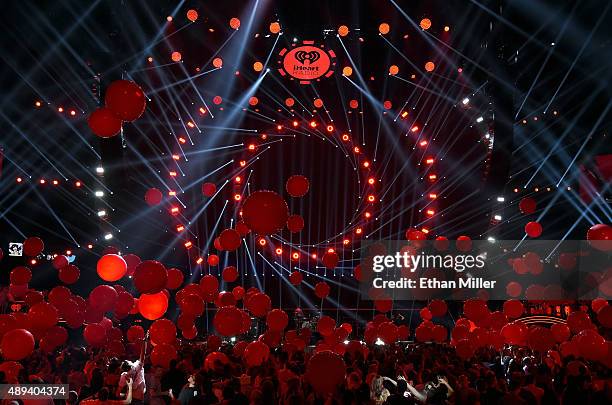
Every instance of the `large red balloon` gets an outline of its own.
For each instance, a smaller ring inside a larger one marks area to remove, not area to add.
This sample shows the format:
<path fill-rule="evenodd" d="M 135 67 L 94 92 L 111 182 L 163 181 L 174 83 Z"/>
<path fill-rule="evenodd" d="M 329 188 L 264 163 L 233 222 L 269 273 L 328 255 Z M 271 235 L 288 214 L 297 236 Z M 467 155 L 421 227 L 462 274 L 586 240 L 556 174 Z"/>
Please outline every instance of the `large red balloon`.
<path fill-rule="evenodd" d="M 287 222 L 287 227 L 290 232 L 295 233 L 300 232 L 304 227 L 304 220 L 302 216 L 295 214 L 290 216 L 289 215 Z"/>
<path fill-rule="evenodd" d="M 174 268 L 168 269 L 167 276 L 168 274 L 166 288 L 172 290 L 179 288 L 182 284 L 184 280 L 184 276 L 181 270 Z"/>
<path fill-rule="evenodd" d="M 118 293 L 113 287 L 106 285 L 102 285 L 95 287 L 90 294 L 89 299 L 89 303 L 92 308 L 101 312 L 113 311 L 116 305 L 118 297 Z"/>
<path fill-rule="evenodd" d="M 315 286 L 315 294 L 318 298 L 322 299 L 326 298 L 329 294 L 330 292 L 330 288 L 328 284 L 324 281 L 320 281 L 322 282 L 318 282 Z"/>
<path fill-rule="evenodd" d="M 323 336 L 329 336 L 333 334 L 336 326 L 336 321 L 332 318 L 328 316 L 323 316 L 318 320 L 317 325 L 317 331 Z"/>
<path fill-rule="evenodd" d="M 207 182 L 202 184 L 202 191 L 203 195 L 207 197 L 211 197 L 216 193 L 217 189 L 215 184 L 213 183 Z"/>
<path fill-rule="evenodd" d="M 155 188 L 151 188 L 146 191 L 145 195 L 145 199 L 146 203 L 150 206 L 155 206 L 161 203 L 163 199 L 163 194 L 159 189 Z"/>
<path fill-rule="evenodd" d="M 339 257 L 337 253 L 335 252 L 327 252 L 322 256 L 322 261 L 325 267 L 330 270 L 334 269 L 337 265 L 339 261 Z"/>
<path fill-rule="evenodd" d="M 241 237 L 237 230 L 231 229 L 224 229 L 219 236 L 219 240 L 221 244 L 222 250 L 233 251 L 239 248 L 241 243 Z"/>
<path fill-rule="evenodd" d="M 262 317 L 266 315 L 270 311 L 271 307 L 271 302 L 270 297 L 263 293 L 257 293 L 248 298 L 245 303 L 247 308 L 254 316 L 258 317 Z"/>
<path fill-rule="evenodd" d="M 503 303 L 503 312 L 508 318 L 512 319 L 519 318 L 523 313 L 524 307 L 521 301 L 515 300 L 509 300 Z"/>
<path fill-rule="evenodd" d="M 97 267 L 97 272 L 100 277 L 101 278 L 106 281 L 113 282 L 119 280 L 126 274 L 127 270 L 127 264 L 125 260 L 120 256 L 115 254 L 108 254 L 103 256 L 98 260 Z"/>
<path fill-rule="evenodd" d="M 476 348 L 473 342 L 469 339 L 464 339 L 456 342 L 455 347 L 457 355 L 461 358 L 465 360 L 470 358 L 474 355 Z"/>
<path fill-rule="evenodd" d="M 181 310 L 186 314 L 194 317 L 202 315 L 204 308 L 204 301 L 199 295 L 195 294 L 189 294 L 184 297 L 180 303 Z"/>
<path fill-rule="evenodd" d="M 146 99 L 143 91 L 136 83 L 125 80 L 118 80 L 113 82 L 107 87 L 105 97 L 105 105 L 118 118 L 125 121 L 133 121 L 140 117 L 146 108 Z"/>
<path fill-rule="evenodd" d="M 174 344 L 176 337 L 176 327 L 173 322 L 169 320 L 164 318 L 165 319 L 159 319 L 154 322 L 149 329 L 151 341 L 157 345 L 162 344 Z"/>
<path fill-rule="evenodd" d="M 139 297 L 138 304 L 138 309 L 140 313 L 145 319 L 152 320 L 156 320 L 162 317 L 166 313 L 168 306 L 168 298 L 164 292 L 160 292 L 153 294 L 143 294 Z"/>
<path fill-rule="evenodd" d="M 287 327 L 289 319 L 285 311 L 279 309 L 275 309 L 270 311 L 267 316 L 266 323 L 268 327 L 271 331 L 281 332 Z"/>
<path fill-rule="evenodd" d="M 30 355 L 33 351 L 35 344 L 34 336 L 27 330 L 23 329 L 15 329 L 4 334 L 0 343 L 0 347 L 4 360 L 20 360 Z"/>
<path fill-rule="evenodd" d="M 229 266 L 222 270 L 222 277 L 225 282 L 233 282 L 237 280 L 238 276 L 238 271 L 235 266 Z"/>
<path fill-rule="evenodd" d="M 88 118 L 88 124 L 93 133 L 98 136 L 104 138 L 112 137 L 116 135 L 120 132 L 122 124 L 121 120 L 115 116 L 111 110 L 107 108 L 102 107 L 93 111 Z"/>
<path fill-rule="evenodd" d="M 302 197 L 308 192 L 309 188 L 309 180 L 305 176 L 299 175 L 293 175 L 287 180 L 286 185 L 286 189 L 289 194 L 293 197 Z"/>
<path fill-rule="evenodd" d="M 605 224 L 596 224 L 591 227 L 587 232 L 587 239 L 590 245 L 599 250 L 607 252 L 612 250 L 612 226 Z"/>
<path fill-rule="evenodd" d="M 287 205 L 284 199 L 276 193 L 271 191 L 255 191 L 246 198 L 242 207 L 242 217 L 246 225 L 254 232 L 260 235 L 269 235 L 278 231 L 284 227 L 287 221 L 289 215 Z"/>
<path fill-rule="evenodd" d="M 533 221 L 529 222 L 525 225 L 525 233 L 529 236 L 533 238 L 535 238 L 539 237 L 542 233 L 542 226 L 538 222 Z"/>
<path fill-rule="evenodd" d="M 524 214 L 532 214 L 535 212 L 536 208 L 536 202 L 533 198 L 527 197 L 525 197 L 520 201 L 519 206 L 520 211 Z"/>
<path fill-rule="evenodd" d="M 29 237 L 24 241 L 23 246 L 23 253 L 27 256 L 34 257 L 39 255 L 44 249 L 44 243 L 41 238 L 35 237 Z"/>
<path fill-rule="evenodd" d="M 259 341 L 255 341 L 248 344 L 244 350 L 243 357 L 248 367 L 252 367 L 261 365 L 265 361 L 269 358 L 270 350 L 268 346 L 264 343 Z"/>
<path fill-rule="evenodd" d="M 105 328 L 101 325 L 97 323 L 89 323 L 85 328 L 83 334 L 85 339 L 88 344 L 95 347 L 99 347 L 103 346 L 106 342 L 106 332 Z"/>
<path fill-rule="evenodd" d="M 151 363 L 156 366 L 160 366 L 164 368 L 168 368 L 170 363 L 172 359 L 177 359 L 177 352 L 175 347 L 169 344 L 157 344 L 153 349 L 150 356 Z"/>
<path fill-rule="evenodd" d="M 32 278 L 32 274 L 31 270 L 27 267 L 23 266 L 19 266 L 14 268 L 10 273 L 9 278 L 10 276 L 10 283 L 14 285 L 21 285 L 28 284 Z"/>
<path fill-rule="evenodd" d="M 61 281 L 66 284 L 73 284 L 77 282 L 80 276 L 80 271 L 77 266 L 71 265 L 63 267 L 58 271 L 58 276 Z"/>
<path fill-rule="evenodd" d="M 345 378 L 346 366 L 342 357 L 331 351 L 325 350 L 317 353 L 310 358 L 306 368 L 305 378 L 317 393 L 322 394 L 326 394 L 333 393 L 340 384 L 342 384 Z"/>
<path fill-rule="evenodd" d="M 556 341 L 560 343 L 568 340 L 570 335 L 570 330 L 568 326 L 564 324 L 553 324 L 550 329 L 553 337 Z"/>
<path fill-rule="evenodd" d="M 133 282 L 136 289 L 141 293 L 151 294 L 156 293 L 165 288 L 168 276 L 166 268 L 160 262 L 152 260 L 146 260 L 139 264 L 134 271 Z"/>
<path fill-rule="evenodd" d="M 433 317 L 440 317 L 445 315 L 447 311 L 448 308 L 446 302 L 441 300 L 436 299 L 436 300 L 431 301 L 428 306 L 429 309 Z"/>
<path fill-rule="evenodd" d="M 40 302 L 31 307 L 29 311 L 28 310 L 28 315 L 33 324 L 34 327 L 38 330 L 44 331 L 56 325 L 58 321 L 58 312 L 54 305 L 46 302 Z"/>
<path fill-rule="evenodd" d="M 205 275 L 200 281 L 200 286 L 204 294 L 217 294 L 219 286 L 219 282 L 217 278 L 215 276 L 208 274 L 210 275 Z"/>
<path fill-rule="evenodd" d="M 292 285 L 296 286 L 300 284 L 302 282 L 303 278 L 302 274 L 298 271 L 295 271 L 290 274 L 289 279 Z"/>
<path fill-rule="evenodd" d="M 225 306 L 220 308 L 215 315 L 213 322 L 216 331 L 223 336 L 234 336 L 241 333 L 243 316 L 242 312 L 234 306 Z"/>

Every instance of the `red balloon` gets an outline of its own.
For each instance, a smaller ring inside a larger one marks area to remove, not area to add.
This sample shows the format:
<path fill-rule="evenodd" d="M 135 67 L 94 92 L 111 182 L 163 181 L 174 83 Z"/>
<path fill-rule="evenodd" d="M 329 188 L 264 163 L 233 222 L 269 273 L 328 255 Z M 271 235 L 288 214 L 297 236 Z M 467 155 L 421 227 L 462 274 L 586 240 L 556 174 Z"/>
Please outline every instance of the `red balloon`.
<path fill-rule="evenodd" d="M 113 287 L 106 285 L 102 285 L 95 287 L 90 294 L 89 299 L 89 303 L 93 309 L 103 313 L 103 312 L 112 311 L 114 310 L 117 302 L 118 296 L 117 291 Z"/>
<path fill-rule="evenodd" d="M 235 266 L 229 266 L 222 270 L 222 277 L 225 282 L 233 282 L 237 280 L 238 276 L 238 271 Z"/>
<path fill-rule="evenodd" d="M 605 224 L 596 224 L 591 227 L 587 232 L 587 239 L 590 245 L 596 249 L 607 252 L 612 250 L 612 226 Z"/>
<path fill-rule="evenodd" d="M 0 347 L 4 360 L 21 360 L 29 356 L 34 351 L 35 341 L 33 335 L 28 330 L 22 329 L 14 329 L 4 334 L 0 343 Z"/>
<path fill-rule="evenodd" d="M 568 326 L 564 324 L 553 324 L 550 329 L 553 337 L 556 341 L 560 343 L 568 340 L 570 335 L 570 330 Z"/>
<path fill-rule="evenodd" d="M 168 298 L 164 292 L 160 292 L 153 294 L 143 294 L 139 297 L 138 302 L 138 310 L 142 316 L 146 319 L 151 320 L 156 320 L 162 317 L 166 313 L 168 306 Z"/>
<path fill-rule="evenodd" d="M 515 281 L 510 281 L 506 286 L 506 292 L 509 297 L 511 297 L 515 298 L 520 296 L 522 291 L 522 285 Z"/>
<path fill-rule="evenodd" d="M 52 260 L 52 264 L 55 269 L 59 270 L 69 264 L 68 259 L 66 256 L 62 255 L 58 255 Z"/>
<path fill-rule="evenodd" d="M 113 82 L 107 87 L 105 97 L 105 105 L 118 118 L 125 121 L 133 121 L 140 117 L 146 108 L 146 99 L 143 91 L 137 84 L 131 81 L 123 80 L 118 80 Z"/>
<path fill-rule="evenodd" d="M 435 325 L 432 329 L 432 337 L 434 341 L 439 342 L 441 343 L 446 341 L 448 337 L 448 332 L 446 328 L 442 325 L 437 324 L 439 325 Z"/>
<path fill-rule="evenodd" d="M 142 327 L 138 325 L 133 325 L 135 326 L 132 326 L 128 329 L 126 334 L 128 342 L 134 343 L 145 338 L 145 332 Z"/>
<path fill-rule="evenodd" d="M 433 300 L 429 303 L 428 307 L 433 317 L 441 317 L 445 315 L 447 311 L 448 308 L 446 302 L 441 300 Z"/>
<path fill-rule="evenodd" d="M 287 227 L 290 232 L 295 233 L 300 232 L 304 227 L 304 219 L 299 215 L 296 214 L 289 216 L 287 220 Z"/>
<path fill-rule="evenodd" d="M 250 231 L 250 230 L 246 224 L 242 221 L 238 221 L 240 222 L 237 222 L 235 228 L 238 233 L 243 237 L 247 235 Z"/>
<path fill-rule="evenodd" d="M 463 235 L 457 238 L 456 242 L 456 246 L 459 251 L 466 252 L 471 250 L 472 246 L 472 241 L 470 237 Z"/>
<path fill-rule="evenodd" d="M 477 322 L 486 318 L 489 314 L 489 310 L 485 302 L 481 300 L 477 299 L 469 299 L 464 304 L 464 312 L 466 317 L 472 321 Z"/>
<path fill-rule="evenodd" d="M 80 276 L 80 271 L 77 266 L 72 265 L 68 265 L 60 269 L 58 274 L 60 281 L 66 284 L 73 284 L 77 282 Z"/>
<path fill-rule="evenodd" d="M 539 237 L 542 233 L 542 227 L 538 222 L 533 221 L 529 222 L 525 225 L 525 233 L 529 236 L 533 238 L 535 238 Z"/>
<path fill-rule="evenodd" d="M 309 180 L 305 176 L 299 175 L 293 175 L 287 180 L 286 185 L 286 189 L 289 194 L 293 197 L 303 197 L 309 190 Z"/>
<path fill-rule="evenodd" d="M 150 356 L 151 363 L 156 366 L 160 366 L 164 368 L 168 368 L 171 361 L 178 358 L 177 352 L 175 347 L 169 344 L 157 344 L 153 349 Z"/>
<path fill-rule="evenodd" d="M 535 212 L 536 208 L 536 202 L 533 198 L 527 197 L 525 198 L 524 198 L 520 201 L 519 206 L 520 211 L 524 214 L 532 214 Z"/>
<path fill-rule="evenodd" d="M 447 237 L 441 236 L 437 236 L 433 244 L 437 251 L 447 251 L 450 246 L 450 242 Z"/>
<path fill-rule="evenodd" d="M 278 231 L 284 227 L 287 221 L 289 215 L 287 205 L 284 199 L 276 193 L 271 191 L 255 191 L 246 198 L 242 207 L 242 217 L 245 223 L 251 230 L 259 235 L 269 235 Z"/>
<path fill-rule="evenodd" d="M 207 182 L 202 184 L 202 191 L 203 195 L 207 197 L 211 197 L 216 193 L 217 189 L 215 184 L 213 183 Z"/>
<path fill-rule="evenodd" d="M 503 308 L 503 312 L 508 318 L 513 319 L 519 318 L 524 312 L 524 307 L 521 301 L 515 300 L 510 300 L 505 302 L 504 303 Z"/>
<path fill-rule="evenodd" d="M 379 298 L 374 301 L 374 306 L 377 311 L 382 313 L 386 313 L 390 311 L 393 307 L 393 300 L 390 298 Z"/>
<path fill-rule="evenodd" d="M 105 328 L 101 325 L 97 323 L 91 323 L 86 326 L 84 330 L 83 335 L 85 339 L 88 344 L 94 347 L 100 347 L 106 344 L 106 332 Z"/>
<path fill-rule="evenodd" d="M 215 351 L 208 354 L 206 357 L 204 364 L 204 371 L 213 371 L 217 369 L 217 365 L 223 366 L 229 363 L 229 358 L 224 353 Z"/>
<path fill-rule="evenodd" d="M 220 308 L 219 308 L 213 320 L 213 324 L 217 332 L 223 336 L 234 336 L 241 333 L 243 316 L 240 310 L 234 306 L 225 306 Z"/>
<path fill-rule="evenodd" d="M 270 311 L 271 307 L 271 300 L 266 294 L 262 293 L 256 293 L 246 300 L 246 308 L 250 311 L 252 315 L 258 317 L 262 317 L 266 315 Z"/>
<path fill-rule="evenodd" d="M 572 332 L 577 333 L 590 328 L 592 324 L 590 319 L 588 315 L 584 312 L 580 311 L 576 311 L 569 314 L 567 318 L 567 324 Z"/>
<path fill-rule="evenodd" d="M 598 310 L 597 314 L 597 318 L 599 322 L 603 327 L 608 328 L 612 328 L 612 306 L 606 305 L 605 305 Z"/>
<path fill-rule="evenodd" d="M 200 286 L 202 290 L 205 294 L 217 294 L 219 286 L 219 282 L 217 278 L 215 276 L 211 275 L 205 275 L 200 281 Z"/>
<path fill-rule="evenodd" d="M 56 325 L 58 321 L 58 312 L 54 305 L 46 302 L 40 302 L 31 307 L 29 311 L 28 310 L 28 315 L 34 326 L 38 330 L 44 331 Z"/>
<path fill-rule="evenodd" d="M 527 336 L 527 342 L 529 346 L 532 350 L 541 352 L 545 352 L 551 348 L 555 343 L 555 339 L 550 329 L 542 327 L 537 326 L 530 329 Z"/>
<path fill-rule="evenodd" d="M 220 243 L 223 250 L 233 251 L 239 248 L 241 243 L 241 236 L 237 230 L 231 229 L 224 229 L 219 236 Z"/>
<path fill-rule="evenodd" d="M 152 342 L 157 345 L 164 344 L 174 344 L 176 337 L 176 327 L 173 322 L 167 319 L 163 318 L 164 319 L 159 319 L 154 322 L 149 329 L 150 337 Z"/>
<path fill-rule="evenodd" d="M 379 325 L 377 330 L 379 338 L 386 344 L 392 344 L 396 342 L 399 336 L 399 331 L 397 326 L 391 322 L 384 322 Z"/>
<path fill-rule="evenodd" d="M 345 330 L 348 334 L 352 333 L 352 331 L 353 329 L 351 324 L 345 322 L 340 325 L 341 328 Z"/>
<path fill-rule="evenodd" d="M 103 138 L 113 137 L 119 133 L 123 122 L 115 116 L 112 111 L 107 108 L 102 107 L 93 111 L 88 118 L 88 124 L 92 132 L 96 135 Z"/>
<path fill-rule="evenodd" d="M 202 298 L 198 295 L 194 294 L 189 294 L 184 297 L 180 303 L 181 310 L 186 314 L 195 317 L 202 315 L 204 308 L 204 302 Z"/>
<path fill-rule="evenodd" d="M 310 359 L 307 365 L 304 377 L 318 394 L 329 394 L 335 392 L 336 388 L 345 381 L 346 366 L 342 357 L 332 351 L 324 350 L 313 355 Z"/>
<path fill-rule="evenodd" d="M 285 311 L 278 309 L 274 309 L 267 314 L 266 323 L 268 327 L 271 331 L 281 332 L 287 327 L 289 319 Z"/>
<path fill-rule="evenodd" d="M 302 274 L 298 271 L 295 271 L 290 274 L 289 279 L 292 285 L 296 286 L 300 284 L 303 280 L 303 278 Z"/>
<path fill-rule="evenodd" d="M 108 254 L 103 256 L 98 260 L 97 267 L 97 272 L 100 277 L 101 278 L 106 281 L 112 282 L 120 280 L 127 272 L 127 264 L 124 259 L 120 256 L 115 254 Z"/>
<path fill-rule="evenodd" d="M 329 294 L 330 292 L 330 288 L 328 284 L 324 281 L 320 281 L 322 282 L 318 282 L 315 286 L 315 294 L 318 298 L 322 299 L 326 298 Z"/>
<path fill-rule="evenodd" d="M 184 280 L 184 276 L 181 270 L 174 268 L 168 269 L 167 276 L 168 274 L 167 279 L 166 288 L 172 290 L 179 288 L 182 284 Z"/>
<path fill-rule="evenodd" d="M 218 265 L 220 260 L 218 256 L 214 254 L 210 254 L 207 259 L 207 263 L 211 266 L 216 266 Z"/>
<path fill-rule="evenodd" d="M 264 343 L 259 341 L 255 341 L 248 344 L 244 350 L 243 357 L 248 367 L 252 367 L 261 365 L 265 361 L 267 361 L 269 357 L 270 351 L 269 347 Z"/>
<path fill-rule="evenodd" d="M 116 313 L 123 314 L 128 314 L 132 309 L 134 305 L 134 298 L 129 292 L 125 291 L 121 291 L 118 296 L 116 307 Z"/>
<path fill-rule="evenodd" d="M 23 243 L 23 253 L 27 256 L 34 257 L 39 255 L 44 249 L 44 243 L 41 238 L 35 237 L 28 237 Z"/>
<path fill-rule="evenodd" d="M 323 316 L 318 320 L 317 325 L 317 331 L 323 336 L 329 336 L 333 334 L 336 326 L 336 321 L 332 318 L 328 316 Z"/>
<path fill-rule="evenodd" d="M 19 266 L 14 268 L 10 273 L 10 283 L 16 285 L 24 285 L 30 282 L 32 278 L 32 274 L 31 270 L 27 267 L 23 266 Z"/>
<path fill-rule="evenodd" d="M 56 325 L 47 330 L 45 334 L 44 339 L 49 342 L 54 348 L 62 345 L 66 343 L 68 339 L 68 333 L 66 329 L 60 326 Z"/>
<path fill-rule="evenodd" d="M 139 264 L 134 271 L 133 282 L 136 289 L 141 293 L 151 294 L 156 293 L 165 288 L 168 276 L 166 268 L 160 262 L 152 260 L 146 260 Z"/>
<path fill-rule="evenodd" d="M 425 321 L 430 321 L 432 318 L 432 314 L 430 310 L 426 307 L 420 310 L 419 314 L 422 320 L 423 319 Z"/>
<path fill-rule="evenodd" d="M 465 360 L 469 359 L 474 355 L 476 348 L 472 341 L 469 339 L 464 339 L 456 342 L 455 347 L 457 355 L 461 358 Z"/>
<path fill-rule="evenodd" d="M 232 289 L 232 293 L 234 297 L 236 300 L 240 300 L 244 297 L 245 293 L 245 291 L 243 287 L 241 286 L 237 286 Z"/>
<path fill-rule="evenodd" d="M 33 290 L 27 293 L 25 297 L 25 302 L 28 307 L 31 307 L 36 304 L 40 302 L 44 301 L 44 296 L 41 292 Z M 0 329 L 1 331 L 1 326 Z"/>
<path fill-rule="evenodd" d="M 411 228 L 406 231 L 405 235 L 407 240 L 414 242 L 418 242 L 414 245 L 416 246 L 420 246 L 420 241 L 422 241 L 426 240 L 427 236 L 426 234 L 419 230 L 412 228 Z"/>
<path fill-rule="evenodd" d="M 131 254 L 127 254 L 122 256 L 122 257 L 125 261 L 127 265 L 127 275 L 132 277 L 137 266 L 141 263 L 141 259 L 137 255 Z"/>
<path fill-rule="evenodd" d="M 155 188 L 149 188 L 145 194 L 145 199 L 146 203 L 150 206 L 155 206 L 161 203 L 163 199 L 163 194 L 159 189 Z"/>
<path fill-rule="evenodd" d="M 322 256 L 322 261 L 325 267 L 330 270 L 334 269 L 337 265 L 339 261 L 339 257 L 337 253 L 335 252 L 327 252 Z"/>

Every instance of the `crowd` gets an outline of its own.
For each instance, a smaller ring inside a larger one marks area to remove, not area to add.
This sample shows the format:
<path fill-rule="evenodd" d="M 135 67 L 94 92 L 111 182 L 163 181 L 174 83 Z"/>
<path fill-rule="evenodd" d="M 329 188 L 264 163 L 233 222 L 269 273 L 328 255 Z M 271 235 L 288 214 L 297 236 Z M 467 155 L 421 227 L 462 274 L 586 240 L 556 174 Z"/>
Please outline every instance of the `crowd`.
<path fill-rule="evenodd" d="M 206 345 L 187 342 L 180 347 L 178 358 L 170 362 L 168 367 L 152 366 L 146 354 L 146 342 L 142 347 L 141 357 L 132 357 L 132 361 L 111 357 L 99 349 L 69 346 L 53 354 L 37 351 L 24 362 L 15 376 L 0 371 L 0 383 L 57 383 L 70 384 L 69 399 L 55 403 L 78 404 L 150 404 L 155 405 L 188 404 L 258 405 L 347 404 L 395 405 L 404 404 L 508 404 L 514 405 L 583 404 L 612 404 L 612 376 L 609 369 L 596 362 L 584 362 L 570 357 L 557 362 L 524 348 L 508 347 L 501 351 L 481 350 L 469 362 L 459 358 L 451 346 L 440 344 L 400 343 L 393 345 L 375 345 L 362 352 L 344 353 L 346 368 L 344 382 L 332 393 L 322 395 L 315 392 L 304 377 L 309 354 L 308 350 L 287 352 L 279 348 L 272 351 L 269 359 L 259 366 L 248 367 L 232 353 L 231 343 L 225 343 L 219 350 L 227 355 L 228 361 L 204 365 L 208 353 Z M 6 401 L 2 404 L 52 403 L 41 401 Z"/>

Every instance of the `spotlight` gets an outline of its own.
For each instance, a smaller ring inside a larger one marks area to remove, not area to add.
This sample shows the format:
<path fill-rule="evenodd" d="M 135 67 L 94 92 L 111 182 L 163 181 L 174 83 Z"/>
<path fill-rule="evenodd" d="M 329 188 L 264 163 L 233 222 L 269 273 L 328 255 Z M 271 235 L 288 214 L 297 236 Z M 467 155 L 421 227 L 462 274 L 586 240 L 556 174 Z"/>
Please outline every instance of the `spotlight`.
<path fill-rule="evenodd" d="M 99 190 L 95 191 L 94 194 L 95 196 L 100 198 L 104 196 L 104 192 Z"/>
<path fill-rule="evenodd" d="M 499 221 L 500 221 L 502 220 L 502 216 L 498 214 L 499 215 L 494 215 L 494 220 Z"/>
<path fill-rule="evenodd" d="M 481 116 L 477 118 L 476 121 L 478 123 L 479 123 L 483 122 L 484 118 Z"/>
<path fill-rule="evenodd" d="M 96 173 L 101 174 L 105 173 L 104 172 L 104 168 L 101 166 L 99 166 L 95 168 L 96 172 Z"/>
<path fill-rule="evenodd" d="M 113 237 L 112 233 L 108 233 L 104 235 L 104 239 L 107 240 L 109 240 L 113 238 Z"/>
<path fill-rule="evenodd" d="M 97 214 L 99 217 L 103 217 L 106 216 L 106 212 L 105 210 L 101 210 L 97 212 Z"/>
<path fill-rule="evenodd" d="M 312 121 L 311 120 L 310 125 L 312 128 L 316 128 L 317 127 L 317 123 L 316 121 Z"/>
<path fill-rule="evenodd" d="M 82 183 L 80 181 L 76 181 L 75 184 L 75 185 L 77 188 L 81 187 Z"/>
<path fill-rule="evenodd" d="M 466 97 L 466 98 L 463 99 L 462 102 L 463 105 L 467 105 L 469 103 L 470 99 Z"/>
<path fill-rule="evenodd" d="M 505 197 L 501 196 L 499 196 L 498 198 L 497 196 L 497 201 L 499 202 L 503 202 L 505 201 Z"/>
<path fill-rule="evenodd" d="M 16 180 L 17 183 L 20 183 L 24 180 L 20 177 L 17 177 Z"/>

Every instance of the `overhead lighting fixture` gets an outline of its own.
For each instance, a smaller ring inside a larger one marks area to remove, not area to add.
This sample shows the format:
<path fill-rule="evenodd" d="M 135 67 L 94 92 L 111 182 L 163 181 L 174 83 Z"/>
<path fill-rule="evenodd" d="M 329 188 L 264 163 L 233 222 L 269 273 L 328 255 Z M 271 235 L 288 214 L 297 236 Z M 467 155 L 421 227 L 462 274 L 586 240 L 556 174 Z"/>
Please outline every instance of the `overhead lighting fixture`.
<path fill-rule="evenodd" d="M 104 235 L 104 239 L 107 240 L 109 240 L 113 238 L 113 237 L 112 233 L 108 233 Z"/>
<path fill-rule="evenodd" d="M 500 215 L 495 215 L 494 218 L 496 221 L 500 221 L 502 220 L 502 216 Z"/>
<path fill-rule="evenodd" d="M 103 217 L 106 216 L 106 212 L 105 210 L 101 210 L 97 212 L 97 214 L 99 217 Z"/>
<path fill-rule="evenodd" d="M 478 123 L 480 123 L 485 119 L 481 116 L 477 118 L 476 121 Z"/>
<path fill-rule="evenodd" d="M 96 173 L 101 174 L 105 173 L 104 172 L 104 168 L 102 166 L 98 166 L 97 168 L 96 166 Z"/>
<path fill-rule="evenodd" d="M 97 191 L 95 191 L 94 195 L 97 197 L 102 197 L 104 196 L 104 192 L 99 190 Z"/>
<path fill-rule="evenodd" d="M 497 196 L 497 201 L 499 202 L 503 202 L 505 201 L 505 197 L 501 196 L 499 196 L 498 198 Z"/>
<path fill-rule="evenodd" d="M 467 97 L 463 99 L 462 102 L 463 105 L 467 105 L 469 102 L 470 101 L 469 98 L 467 98 Z"/>

